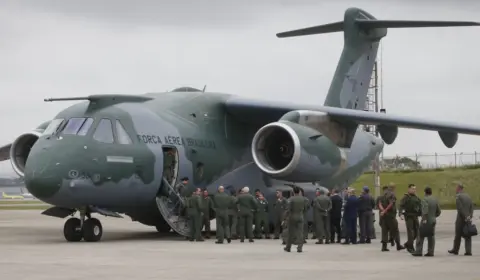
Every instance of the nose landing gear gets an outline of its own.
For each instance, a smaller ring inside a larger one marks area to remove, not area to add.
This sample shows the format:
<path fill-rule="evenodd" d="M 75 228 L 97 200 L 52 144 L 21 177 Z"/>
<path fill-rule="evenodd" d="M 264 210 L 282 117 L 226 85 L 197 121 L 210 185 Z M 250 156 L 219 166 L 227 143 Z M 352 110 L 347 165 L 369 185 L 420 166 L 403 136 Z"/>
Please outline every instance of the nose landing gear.
<path fill-rule="evenodd" d="M 84 211 L 80 211 L 80 219 L 73 217 L 69 219 L 65 222 L 64 229 L 64 236 L 67 241 L 72 242 L 77 242 L 83 240 L 87 242 L 96 242 L 100 240 L 103 234 L 103 228 L 101 222 L 95 218 L 91 218 L 90 214 Z"/>

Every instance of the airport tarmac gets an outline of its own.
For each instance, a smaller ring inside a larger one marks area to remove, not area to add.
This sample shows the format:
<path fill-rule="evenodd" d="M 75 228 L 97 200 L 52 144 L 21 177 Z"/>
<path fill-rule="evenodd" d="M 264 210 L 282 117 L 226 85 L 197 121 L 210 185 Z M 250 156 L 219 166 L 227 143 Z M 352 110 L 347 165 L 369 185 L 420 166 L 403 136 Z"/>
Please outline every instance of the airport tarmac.
<path fill-rule="evenodd" d="M 373 244 L 355 245 L 315 245 L 313 239 L 304 245 L 304 252 L 300 254 L 294 250 L 290 253 L 284 252 L 279 240 L 257 240 L 253 243 L 240 243 L 237 239 L 230 244 L 217 245 L 212 239 L 202 242 L 187 242 L 184 238 L 156 233 L 155 229 L 133 222 L 128 218 L 123 219 L 100 217 L 104 228 L 103 240 L 97 243 L 66 243 L 62 233 L 64 220 L 40 215 L 41 211 L 31 210 L 0 210 L 0 279 L 50 280 L 89 279 L 115 280 L 128 279 L 166 279 L 170 280 L 179 279 L 211 280 L 260 279 L 331 279 L 354 280 L 370 279 L 425 279 L 480 279 L 478 268 L 480 257 L 480 239 L 474 238 L 473 257 L 463 256 L 463 246 L 459 257 L 446 254 L 452 243 L 455 211 L 443 211 L 437 226 L 436 253 L 434 258 L 421 257 L 417 259 L 404 251 L 397 252 L 392 246 L 390 252 L 380 252 L 379 239 L 373 240 Z M 406 241 L 404 224 L 401 220 L 402 242 Z"/>

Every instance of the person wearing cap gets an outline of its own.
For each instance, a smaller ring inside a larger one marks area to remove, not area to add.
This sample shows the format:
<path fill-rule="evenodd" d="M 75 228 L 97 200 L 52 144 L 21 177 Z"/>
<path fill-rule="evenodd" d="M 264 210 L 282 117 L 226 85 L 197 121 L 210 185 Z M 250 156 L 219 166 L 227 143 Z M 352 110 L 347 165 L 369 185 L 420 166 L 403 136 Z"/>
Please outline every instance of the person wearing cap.
<path fill-rule="evenodd" d="M 240 242 L 244 242 L 246 236 L 249 240 L 249 242 L 254 242 L 253 237 L 254 239 L 253 232 L 253 220 L 254 214 L 257 209 L 257 203 L 255 199 L 249 192 L 249 188 L 247 186 L 242 189 L 241 193 L 237 196 L 237 200 L 236 202 L 238 206 L 239 214 L 239 230 Z"/>
<path fill-rule="evenodd" d="M 472 256 L 472 243 L 471 236 L 464 237 L 463 231 L 467 223 L 471 223 L 473 216 L 474 209 L 472 200 L 470 196 L 464 191 L 464 186 L 459 183 L 456 188 L 456 204 L 457 214 L 455 224 L 455 235 L 453 243 L 453 248 L 447 252 L 454 255 L 458 255 L 461 243 L 462 236 L 464 238 L 465 250 L 465 256 Z"/>
<path fill-rule="evenodd" d="M 362 193 L 359 197 L 358 202 L 358 213 L 359 221 L 360 235 L 360 239 L 359 243 L 366 243 L 370 244 L 371 242 L 370 237 L 371 239 L 371 230 L 373 222 L 373 210 L 375 207 L 375 203 L 374 199 L 370 195 L 368 186 L 364 186 L 362 189 Z"/>
<path fill-rule="evenodd" d="M 321 189 L 317 189 L 316 193 L 316 197 L 313 202 L 314 222 L 315 235 L 318 239 L 317 244 L 323 244 L 325 239 L 325 244 L 330 244 L 330 229 L 329 212 L 332 207 L 332 202 L 330 198 L 325 194 L 325 190 Z"/>
<path fill-rule="evenodd" d="M 424 256 L 430 257 L 434 257 L 435 241 L 435 232 L 436 218 L 440 216 L 441 212 L 439 205 L 438 200 L 432 196 L 432 189 L 427 186 L 424 191 L 425 195 L 422 201 L 421 214 L 421 223 L 423 228 L 426 228 L 426 230 L 420 230 L 418 236 L 416 240 L 415 251 L 411 252 L 413 256 L 422 256 L 423 247 L 424 239 L 427 238 L 428 244 L 428 248 L 427 252 Z"/>

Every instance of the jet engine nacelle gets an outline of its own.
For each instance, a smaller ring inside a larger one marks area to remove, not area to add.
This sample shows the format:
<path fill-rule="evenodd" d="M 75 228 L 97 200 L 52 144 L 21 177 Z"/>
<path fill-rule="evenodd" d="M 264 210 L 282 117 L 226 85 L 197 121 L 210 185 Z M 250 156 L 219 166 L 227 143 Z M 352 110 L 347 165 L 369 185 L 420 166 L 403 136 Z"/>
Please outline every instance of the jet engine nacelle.
<path fill-rule="evenodd" d="M 27 160 L 31 149 L 40 136 L 41 136 L 42 132 L 37 130 L 33 130 L 33 131 L 22 134 L 15 139 L 11 146 L 10 151 L 10 161 L 13 169 L 20 177 L 24 177 L 24 171 Z"/>
<path fill-rule="evenodd" d="M 381 125 L 377 125 L 376 128 L 383 140 L 387 145 L 393 144 L 396 139 L 398 135 L 398 126 L 396 126 L 380 124 Z"/>
<path fill-rule="evenodd" d="M 345 153 L 341 150 L 332 141 L 317 130 L 295 123 L 288 121 L 280 121 L 268 124 L 259 129 L 253 138 L 252 143 L 252 156 L 257 166 L 265 173 L 275 178 L 289 181 L 304 182 L 322 181 L 323 178 L 334 176 L 337 173 L 345 168 L 346 164 L 346 160 Z"/>

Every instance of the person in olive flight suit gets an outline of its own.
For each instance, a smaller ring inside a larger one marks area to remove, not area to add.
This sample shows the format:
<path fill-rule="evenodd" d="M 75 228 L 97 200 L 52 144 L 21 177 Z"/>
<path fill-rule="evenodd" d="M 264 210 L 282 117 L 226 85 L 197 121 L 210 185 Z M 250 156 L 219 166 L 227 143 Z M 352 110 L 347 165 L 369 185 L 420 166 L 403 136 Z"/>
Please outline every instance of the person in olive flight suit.
<path fill-rule="evenodd" d="M 407 240 L 404 246 L 410 253 L 414 251 L 414 242 L 417 238 L 419 227 L 419 223 L 418 218 L 421 214 L 422 201 L 416 194 L 416 186 L 413 184 L 409 184 L 407 193 L 403 197 L 400 202 L 399 209 L 399 217 L 405 220 L 406 229 L 407 233 Z"/>
<path fill-rule="evenodd" d="M 174 208 L 177 215 L 184 215 L 186 209 L 185 205 L 181 205 L 180 201 L 181 201 L 179 197 L 185 198 L 185 192 L 187 189 L 188 181 L 189 183 L 188 177 L 181 178 L 181 182 L 176 185 L 173 189 L 175 193 L 169 192 L 169 197 L 176 207 Z"/>
<path fill-rule="evenodd" d="M 422 204 L 421 211 L 421 223 L 424 227 L 426 225 L 432 229 L 432 235 L 427 237 L 428 244 L 428 248 L 427 253 L 423 256 L 434 257 L 435 241 L 435 234 L 436 218 L 440 216 L 441 212 L 437 199 L 432 196 L 432 190 L 430 187 L 426 187 L 424 191 L 425 195 L 421 203 Z M 424 237 L 420 231 L 416 240 L 415 251 L 411 253 L 414 256 L 422 256 L 423 246 L 425 235 Z"/>
<path fill-rule="evenodd" d="M 326 195 L 324 190 L 318 188 L 316 194 L 317 195 L 314 201 L 313 206 L 314 215 L 315 235 L 319 240 L 315 244 L 323 244 L 325 238 L 325 243 L 328 244 L 330 243 L 330 227 L 329 212 L 332 207 L 332 202 L 329 196 Z"/>
<path fill-rule="evenodd" d="M 464 187 L 462 184 L 458 184 L 456 188 L 456 204 L 457 214 L 455 222 L 455 235 L 453 243 L 453 248 L 447 252 L 454 255 L 458 255 L 461 243 L 461 238 L 464 238 L 465 246 L 465 256 L 472 256 L 472 242 L 471 237 L 464 237 L 463 234 L 463 230 L 466 224 L 472 221 L 474 209 L 472 199 L 468 194 L 464 192 Z"/>
<path fill-rule="evenodd" d="M 178 196 L 183 197 L 185 196 L 185 193 L 183 193 L 187 190 L 187 186 L 189 181 L 188 177 L 185 177 L 181 179 L 181 182 L 176 185 L 174 189 Z"/>
<path fill-rule="evenodd" d="M 400 244 L 400 234 L 397 219 L 395 218 L 393 221 L 394 225 L 395 224 L 394 228 L 393 235 L 390 236 L 390 240 L 391 246 L 397 246 L 397 250 L 402 250 L 406 248 Z M 396 185 L 392 182 L 390 182 L 389 187 L 389 193 L 393 200 L 393 209 L 396 217 L 397 209 L 396 202 L 397 204 L 397 198 L 395 193 Z"/>
<path fill-rule="evenodd" d="M 228 210 L 229 225 L 230 229 L 231 239 L 235 239 L 234 240 L 238 238 L 238 218 L 239 220 L 238 214 L 238 210 L 236 202 L 237 193 L 232 187 L 230 190 L 230 194 L 231 194 L 230 198 L 232 202 Z"/>
<path fill-rule="evenodd" d="M 318 228 L 318 220 L 317 213 L 315 210 L 315 203 L 316 199 L 320 194 L 320 190 L 318 187 L 315 192 L 315 197 L 316 198 L 312 199 L 310 207 L 314 210 L 312 212 L 313 216 L 312 229 L 313 234 L 312 235 L 312 239 L 318 239 L 317 237 L 319 229 Z M 319 238 L 323 240 L 322 237 L 319 237 Z"/>
<path fill-rule="evenodd" d="M 192 241 L 196 240 L 197 241 L 205 241 L 201 236 L 202 214 L 202 204 L 201 191 L 198 187 L 193 194 L 187 200 L 187 209 L 188 221 L 190 232 L 189 240 Z"/>
<path fill-rule="evenodd" d="M 253 229 L 254 237 L 255 239 L 259 239 L 262 238 L 258 236 L 257 233 L 258 229 L 256 228 L 260 228 L 260 225 L 257 225 L 258 220 L 259 222 L 258 215 L 258 211 L 256 211 L 255 213 L 254 211 L 253 221 L 253 225 L 254 231 Z M 258 205 L 258 199 L 261 193 L 259 189 L 255 189 L 254 194 L 255 201 L 256 201 Z M 257 208 L 258 210 L 258 207 Z"/>
<path fill-rule="evenodd" d="M 175 159 L 175 155 L 173 151 L 171 150 L 167 151 L 169 152 L 164 153 L 164 158 L 165 156 L 164 163 L 164 170 L 163 175 L 169 184 L 172 182 L 173 176 L 173 168 L 175 165 L 176 164 Z"/>
<path fill-rule="evenodd" d="M 368 186 L 364 186 L 363 191 L 358 200 L 358 211 L 360 234 L 360 239 L 359 243 L 364 243 L 371 244 L 371 237 L 372 233 L 371 232 L 373 221 L 373 210 L 375 207 L 375 203 L 374 199 L 370 195 Z"/>
<path fill-rule="evenodd" d="M 206 239 L 210 239 L 211 232 L 210 217 L 210 211 L 213 207 L 212 206 L 212 202 L 207 190 L 206 189 L 203 191 L 202 202 L 202 228 L 204 228 L 205 233 L 205 237 Z"/>
<path fill-rule="evenodd" d="M 305 193 L 303 189 L 301 189 L 301 193 L 304 199 L 305 206 L 304 209 L 304 216 L 303 221 L 304 219 L 303 228 L 304 243 L 307 243 L 308 235 L 309 231 L 309 227 L 307 215 L 308 212 L 311 204 L 309 199 L 305 196 Z"/>
<path fill-rule="evenodd" d="M 381 251 L 383 252 L 390 251 L 387 247 L 389 240 L 389 235 L 393 240 L 397 240 L 398 224 L 396 220 L 395 197 L 391 193 L 390 187 L 386 186 L 383 187 L 384 193 L 380 198 L 378 204 L 382 236 L 382 247 Z M 397 250 L 401 250 L 405 248 L 397 242 Z"/>
<path fill-rule="evenodd" d="M 273 212 L 274 220 L 274 239 L 279 239 L 280 234 L 282 230 L 282 223 L 284 216 L 284 215 L 286 208 L 286 200 L 283 196 L 281 191 L 277 190 L 276 193 L 276 199 L 274 203 L 273 208 L 274 214 Z"/>
<path fill-rule="evenodd" d="M 240 233 L 239 231 L 240 238 L 240 242 L 244 242 L 245 237 L 249 238 L 249 242 L 254 242 L 253 237 L 253 220 L 254 214 L 257 210 L 257 203 L 254 198 L 249 192 L 249 187 L 244 187 L 241 192 L 237 197 L 237 201 L 236 201 L 238 208 L 239 221 L 239 225 Z"/>
<path fill-rule="evenodd" d="M 330 226 L 331 231 L 330 236 L 331 240 L 330 238 L 331 243 L 335 242 L 335 236 L 337 236 L 336 243 L 340 243 L 342 235 L 341 230 L 342 210 L 343 204 L 343 200 L 339 194 L 339 190 L 335 189 L 334 188 L 333 193 L 330 197 L 332 203 L 332 207 L 330 211 L 329 210 Z"/>
<path fill-rule="evenodd" d="M 270 232 L 269 223 L 269 204 L 267 200 L 265 198 L 261 192 L 257 198 L 257 211 L 255 215 L 255 232 L 254 234 L 256 238 L 261 239 L 262 237 L 262 229 L 265 235 L 265 239 L 270 239 L 270 237 L 269 230 Z"/>
<path fill-rule="evenodd" d="M 289 252 L 291 251 L 291 247 L 294 242 L 297 246 L 297 252 L 302 252 L 304 241 L 303 228 L 305 208 L 305 200 L 301 194 L 300 188 L 294 186 L 294 196 L 288 199 L 286 215 L 288 218 L 287 222 L 288 224 L 288 236 L 286 242 L 286 246 L 284 247 L 284 251 Z"/>
<path fill-rule="evenodd" d="M 229 208 L 231 208 L 233 202 L 232 198 L 224 192 L 224 187 L 219 185 L 218 191 L 215 195 L 213 199 L 213 207 L 215 211 L 216 217 L 216 231 L 217 239 L 216 244 L 224 244 L 224 238 L 226 237 L 228 243 L 232 242 L 231 241 L 230 229 L 228 215 Z"/>

